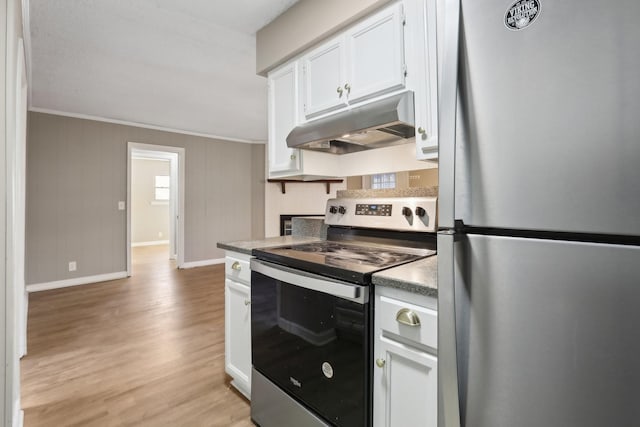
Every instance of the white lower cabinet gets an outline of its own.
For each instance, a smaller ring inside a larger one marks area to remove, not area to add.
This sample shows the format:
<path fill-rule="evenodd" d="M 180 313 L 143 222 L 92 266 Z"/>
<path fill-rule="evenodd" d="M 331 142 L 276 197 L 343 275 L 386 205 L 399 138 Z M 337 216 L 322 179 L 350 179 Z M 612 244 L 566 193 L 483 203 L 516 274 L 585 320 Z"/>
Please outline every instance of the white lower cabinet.
<path fill-rule="evenodd" d="M 249 399 L 251 391 L 251 305 L 250 271 L 249 262 L 250 256 L 229 251 L 226 258 L 225 303 L 225 370 L 233 379 L 231 384 Z"/>
<path fill-rule="evenodd" d="M 376 287 L 375 339 L 374 348 L 374 427 L 399 427 L 410 426 L 437 427 L 437 324 L 436 299 L 394 289 Z M 411 326 L 405 323 L 418 323 Z"/>

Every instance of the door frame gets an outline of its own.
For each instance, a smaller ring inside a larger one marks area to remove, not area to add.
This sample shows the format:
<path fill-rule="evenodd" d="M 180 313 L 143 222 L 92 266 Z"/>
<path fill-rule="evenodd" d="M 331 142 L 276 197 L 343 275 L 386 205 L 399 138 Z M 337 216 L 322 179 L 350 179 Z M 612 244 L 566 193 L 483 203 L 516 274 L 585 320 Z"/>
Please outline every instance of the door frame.
<path fill-rule="evenodd" d="M 13 324 L 6 329 L 12 331 L 15 354 L 20 358 L 26 354 L 27 308 L 28 297 L 25 288 L 25 246 L 26 200 L 25 195 L 26 173 L 26 165 L 27 81 L 24 54 L 23 41 L 19 37 L 16 61 L 15 102 L 14 127 L 15 131 L 6 141 L 6 223 L 7 227 L 6 238 L 6 277 L 8 289 L 7 298 L 12 300 L 11 320 Z"/>
<path fill-rule="evenodd" d="M 170 198 L 170 209 L 173 219 L 170 223 L 171 256 L 175 256 L 178 268 L 182 268 L 184 264 L 184 212 L 185 208 L 184 197 L 185 187 L 184 182 L 185 148 L 179 147 L 140 143 L 133 142 L 129 141 L 127 149 L 127 191 L 126 214 L 127 219 L 126 238 L 127 276 L 131 276 L 132 272 L 131 263 L 131 186 L 132 158 L 135 152 L 143 152 L 150 157 L 167 158 L 170 156 L 162 156 L 162 153 L 173 154 L 177 154 L 177 161 L 171 158 L 171 186 L 172 194 Z"/>

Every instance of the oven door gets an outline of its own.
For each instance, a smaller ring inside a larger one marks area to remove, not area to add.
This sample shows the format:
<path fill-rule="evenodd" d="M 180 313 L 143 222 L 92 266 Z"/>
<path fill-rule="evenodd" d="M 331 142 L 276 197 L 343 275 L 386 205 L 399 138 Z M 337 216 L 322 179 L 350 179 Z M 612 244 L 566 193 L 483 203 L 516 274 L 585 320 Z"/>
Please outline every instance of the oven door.
<path fill-rule="evenodd" d="M 252 362 L 255 369 L 317 415 L 336 426 L 367 426 L 370 420 L 369 361 L 371 335 L 368 287 L 333 280 L 259 260 L 253 259 L 251 263 L 252 276 L 251 299 Z"/>

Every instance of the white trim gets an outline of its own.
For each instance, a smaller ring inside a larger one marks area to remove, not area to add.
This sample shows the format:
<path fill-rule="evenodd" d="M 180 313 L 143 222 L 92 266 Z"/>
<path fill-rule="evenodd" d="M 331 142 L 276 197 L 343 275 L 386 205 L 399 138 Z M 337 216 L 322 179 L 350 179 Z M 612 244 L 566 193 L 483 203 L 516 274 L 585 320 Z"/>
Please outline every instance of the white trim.
<path fill-rule="evenodd" d="M 24 292 L 24 296 L 25 306 L 23 316 L 24 314 L 24 320 L 23 318 L 24 325 L 27 325 L 28 320 L 29 300 L 29 296 L 25 286 Z M 20 350 L 20 358 L 21 358 L 27 355 L 27 349 L 26 342 L 27 344 L 26 336 L 27 332 L 25 327 L 25 331 L 24 334 L 25 334 L 23 346 Z"/>
<path fill-rule="evenodd" d="M 18 37 L 18 52 L 16 76 L 15 140 L 11 154 L 13 158 L 7 161 L 12 163 L 8 170 L 11 174 L 7 181 L 11 187 L 11 203 L 12 239 L 11 246 L 13 261 L 13 282 L 15 295 L 16 311 L 17 354 L 19 358 L 26 354 L 27 338 L 27 327 L 25 279 L 25 231 L 26 209 L 25 189 L 26 177 L 26 151 L 27 117 L 28 95 L 29 85 L 27 72 L 24 39 Z"/>
<path fill-rule="evenodd" d="M 157 153 L 150 151 L 146 153 L 134 150 L 132 154 L 132 160 L 144 160 L 161 161 L 170 162 L 170 157 L 165 153 Z"/>
<path fill-rule="evenodd" d="M 110 123 L 149 129 L 193 136 L 201 137 L 223 141 L 253 144 L 266 144 L 266 140 L 253 140 L 229 137 L 200 132 L 196 132 L 180 129 L 171 128 L 149 124 L 142 123 L 124 120 L 107 118 L 85 114 L 67 112 L 53 109 L 34 107 L 30 107 L 29 111 L 49 114 L 77 118 Z"/>
<path fill-rule="evenodd" d="M 134 247 L 150 246 L 159 245 L 167 245 L 171 242 L 168 240 L 159 240 L 155 241 L 137 242 L 132 242 L 131 246 Z"/>
<path fill-rule="evenodd" d="M 56 289 L 67 287 L 103 282 L 120 279 L 128 277 L 126 270 L 121 272 L 118 272 L 98 275 L 81 277 L 56 281 L 27 285 L 26 289 L 28 293 L 35 292 Z"/>
<path fill-rule="evenodd" d="M 20 398 L 19 398 L 14 402 L 13 415 L 14 413 L 12 425 L 14 427 L 23 427 L 24 423 L 24 412 L 21 408 Z"/>
<path fill-rule="evenodd" d="M 221 264 L 225 263 L 225 258 L 219 258 L 217 259 L 212 259 L 204 260 L 189 262 L 184 262 L 180 268 L 185 269 L 212 265 Z"/>
<path fill-rule="evenodd" d="M 30 32 L 30 13 L 29 0 L 22 0 L 21 3 L 22 11 L 23 37 L 25 61 L 26 61 L 27 89 L 28 106 L 32 105 L 32 52 Z"/>

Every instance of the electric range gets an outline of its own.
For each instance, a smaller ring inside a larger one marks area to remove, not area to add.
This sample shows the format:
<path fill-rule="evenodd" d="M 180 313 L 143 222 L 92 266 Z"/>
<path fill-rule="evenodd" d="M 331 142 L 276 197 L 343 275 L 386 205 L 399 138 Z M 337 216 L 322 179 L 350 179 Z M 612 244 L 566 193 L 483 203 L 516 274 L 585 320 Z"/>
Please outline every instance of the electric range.
<path fill-rule="evenodd" d="M 374 199 L 332 199 L 327 202 L 325 221 L 329 226 L 325 241 L 254 250 L 251 263 L 252 277 L 251 297 L 252 373 L 252 420 L 262 427 L 313 426 L 370 426 L 372 422 L 372 394 L 371 389 L 373 334 L 373 305 L 371 277 L 377 272 L 436 254 L 436 218 L 437 198 L 431 197 Z"/>

